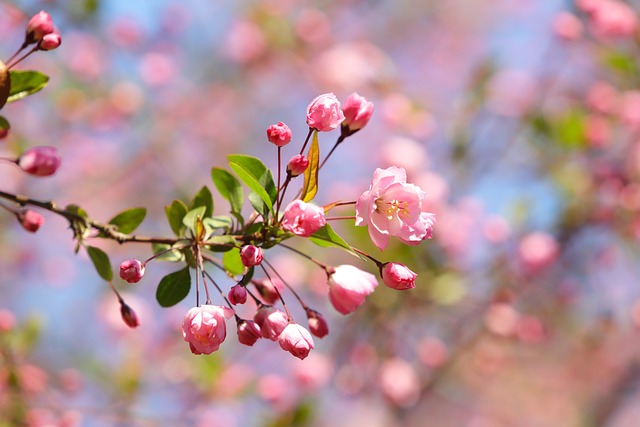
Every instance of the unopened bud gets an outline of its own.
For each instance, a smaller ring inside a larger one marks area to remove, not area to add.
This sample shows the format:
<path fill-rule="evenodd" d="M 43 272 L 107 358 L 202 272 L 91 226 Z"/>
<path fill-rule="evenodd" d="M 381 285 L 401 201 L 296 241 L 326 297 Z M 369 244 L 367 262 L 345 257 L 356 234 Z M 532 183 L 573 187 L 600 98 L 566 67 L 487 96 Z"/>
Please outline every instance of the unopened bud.
<path fill-rule="evenodd" d="M 260 329 L 260 328 L 254 321 L 248 320 L 240 320 L 237 325 L 237 329 L 238 339 L 240 343 L 248 346 L 252 346 L 259 338 L 263 338 Z"/>
<path fill-rule="evenodd" d="M 145 265 L 140 261 L 136 259 L 131 259 L 125 261 L 121 263 L 119 273 L 121 278 L 129 283 L 138 283 L 144 275 L 145 271 Z"/>
<path fill-rule="evenodd" d="M 120 301 L 121 307 L 120 309 L 122 318 L 126 325 L 132 328 L 136 328 L 140 323 L 137 315 L 134 310 L 123 301 Z"/>
<path fill-rule="evenodd" d="M 277 124 L 272 125 L 267 128 L 267 137 L 270 142 L 280 147 L 287 145 L 291 141 L 292 137 L 292 131 L 286 124 L 282 122 L 278 122 Z"/>
<path fill-rule="evenodd" d="M 53 32 L 54 30 L 53 22 L 50 15 L 46 11 L 41 11 L 32 17 L 28 22 L 26 28 L 25 46 L 42 40 L 44 36 Z"/>
<path fill-rule="evenodd" d="M 46 34 L 38 44 L 38 50 L 48 51 L 53 50 L 61 45 L 61 38 L 60 34 L 56 33 Z"/>
<path fill-rule="evenodd" d="M 28 173 L 37 176 L 48 176 L 54 174 L 59 167 L 61 162 L 61 159 L 57 151 L 54 147 L 44 146 L 39 146 L 27 150 L 21 154 L 17 161 L 18 166 Z"/>
<path fill-rule="evenodd" d="M 21 212 L 17 214 L 18 219 L 23 228 L 28 231 L 34 233 L 43 225 L 44 221 L 44 217 L 37 212 L 31 210 L 27 210 Z"/>
<path fill-rule="evenodd" d="M 227 296 L 231 304 L 235 305 L 242 304 L 246 303 L 247 299 L 247 292 L 244 286 L 238 285 L 234 285 L 229 291 Z"/>
<path fill-rule="evenodd" d="M 253 245 L 246 245 L 241 248 L 240 254 L 242 263 L 245 267 L 250 267 L 255 266 L 260 264 L 264 258 L 262 249 Z"/>
<path fill-rule="evenodd" d="M 310 333 L 319 338 L 323 338 L 324 336 L 328 335 L 329 331 L 328 325 L 326 321 L 322 315 L 318 312 L 311 309 L 307 309 L 308 322 Z"/>
<path fill-rule="evenodd" d="M 292 157 L 289 161 L 287 167 L 287 171 L 294 177 L 298 176 L 305 172 L 309 165 L 309 159 L 303 155 L 299 154 Z"/>

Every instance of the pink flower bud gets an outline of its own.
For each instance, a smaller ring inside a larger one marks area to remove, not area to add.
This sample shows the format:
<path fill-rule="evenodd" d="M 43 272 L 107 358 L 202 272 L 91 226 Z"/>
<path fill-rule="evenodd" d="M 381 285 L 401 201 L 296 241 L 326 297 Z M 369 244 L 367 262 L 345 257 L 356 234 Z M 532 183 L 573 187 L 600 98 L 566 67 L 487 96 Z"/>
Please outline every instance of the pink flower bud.
<path fill-rule="evenodd" d="M 279 300 L 279 296 L 278 292 L 282 287 L 280 282 L 276 281 L 275 285 L 270 279 L 257 279 L 251 281 L 260 295 L 263 301 L 267 304 L 274 304 Z"/>
<path fill-rule="evenodd" d="M 329 278 L 329 297 L 330 301 L 337 311 L 343 314 L 351 313 L 364 303 L 366 296 L 370 294 L 374 291 L 378 284 L 376 277 L 372 274 L 361 270 L 351 265 L 340 265 L 334 269 Z"/>
<path fill-rule="evenodd" d="M 286 124 L 282 122 L 278 122 L 277 124 L 272 125 L 267 128 L 267 137 L 270 142 L 280 147 L 287 145 L 291 141 L 292 137 L 292 131 Z"/>
<path fill-rule="evenodd" d="M 289 204 L 285 209 L 281 223 L 284 230 L 291 232 L 302 237 L 308 237 L 317 231 L 326 224 L 323 209 L 310 203 L 306 203 L 301 200 L 297 199 Z"/>
<path fill-rule="evenodd" d="M 271 306 L 263 306 L 255 313 L 254 320 L 260 328 L 261 333 L 263 337 L 275 341 L 279 338 L 278 337 L 288 324 L 288 319 L 285 313 Z"/>
<path fill-rule="evenodd" d="M 345 117 L 340 107 L 340 103 L 333 93 L 328 93 L 317 96 L 309 105 L 308 104 L 306 121 L 310 128 L 316 129 L 321 132 L 326 132 L 337 128 L 343 121 Z"/>
<path fill-rule="evenodd" d="M 37 212 L 30 210 L 25 210 L 27 211 L 19 212 L 17 216 L 20 223 L 24 229 L 30 232 L 34 233 L 43 225 L 44 221 L 44 217 Z"/>
<path fill-rule="evenodd" d="M 289 323 L 278 337 L 278 341 L 282 349 L 289 352 L 294 356 L 302 360 L 304 360 L 309 354 L 310 350 L 314 348 L 314 342 L 310 333 L 303 327 L 295 323 Z"/>
<path fill-rule="evenodd" d="M 145 271 L 145 264 L 136 259 L 130 259 L 121 263 L 120 268 L 120 277 L 129 283 L 138 283 L 144 275 Z"/>
<path fill-rule="evenodd" d="M 16 322 L 15 317 L 11 311 L 4 309 L 0 309 L 0 333 L 7 332 L 11 331 L 15 326 Z"/>
<path fill-rule="evenodd" d="M 32 17 L 28 22 L 26 28 L 26 35 L 25 44 L 31 44 L 41 40 L 44 36 L 53 32 L 54 30 L 53 22 L 50 15 L 46 11 L 41 11 Z"/>
<path fill-rule="evenodd" d="M 61 38 L 60 34 L 56 33 L 46 34 L 38 44 L 38 49 L 45 51 L 53 50 L 61 45 Z"/>
<path fill-rule="evenodd" d="M 252 346 L 259 338 L 263 338 L 260 329 L 260 328 L 254 321 L 248 320 L 239 320 L 237 328 L 238 339 L 240 343 L 248 346 Z"/>
<path fill-rule="evenodd" d="M 288 173 L 293 177 L 298 176 L 305 172 L 309 164 L 309 160 L 303 155 L 299 154 L 292 157 L 289 161 L 287 168 Z"/>
<path fill-rule="evenodd" d="M 582 22 L 576 16 L 569 12 L 563 11 L 556 14 L 552 22 L 554 32 L 560 39 L 568 41 L 573 41 L 577 40 L 581 37 L 583 30 Z"/>
<path fill-rule="evenodd" d="M 123 301 L 120 301 L 121 307 L 120 309 L 122 318 L 126 325 L 131 328 L 135 328 L 140 325 L 138 317 L 134 310 Z"/>
<path fill-rule="evenodd" d="M 250 267 L 258 265 L 262 262 L 264 256 L 261 248 L 251 245 L 246 245 L 242 247 L 240 253 L 242 264 L 246 267 Z"/>
<path fill-rule="evenodd" d="M 18 159 L 18 166 L 28 173 L 37 176 L 48 176 L 54 174 L 60 165 L 61 159 L 55 147 L 41 146 L 39 147 L 34 147 L 25 151 Z"/>
<path fill-rule="evenodd" d="M 217 350 L 226 337 L 226 327 L 225 318 L 228 319 L 235 313 L 229 308 L 220 306 L 206 305 L 199 307 L 194 307 L 189 310 L 184 317 L 182 325 L 183 339 L 189 343 L 192 354 L 209 354 Z"/>
<path fill-rule="evenodd" d="M 244 286 L 238 285 L 234 285 L 229 291 L 227 296 L 231 304 L 235 305 L 242 304 L 246 303 L 247 299 L 247 292 Z"/>
<path fill-rule="evenodd" d="M 328 335 L 329 331 L 328 325 L 326 321 L 322 315 L 318 312 L 311 309 L 307 309 L 308 322 L 310 333 L 319 338 L 323 338 L 324 336 Z"/>
<path fill-rule="evenodd" d="M 415 287 L 415 279 L 418 275 L 401 263 L 390 262 L 392 263 L 386 263 L 381 267 L 380 272 L 383 282 L 390 288 L 398 290 L 403 290 L 410 289 Z"/>
<path fill-rule="evenodd" d="M 369 122 L 374 110 L 374 104 L 366 100 L 367 99 L 354 92 L 345 101 L 342 108 L 345 118 L 341 125 L 343 135 L 348 136 L 363 128 Z"/>

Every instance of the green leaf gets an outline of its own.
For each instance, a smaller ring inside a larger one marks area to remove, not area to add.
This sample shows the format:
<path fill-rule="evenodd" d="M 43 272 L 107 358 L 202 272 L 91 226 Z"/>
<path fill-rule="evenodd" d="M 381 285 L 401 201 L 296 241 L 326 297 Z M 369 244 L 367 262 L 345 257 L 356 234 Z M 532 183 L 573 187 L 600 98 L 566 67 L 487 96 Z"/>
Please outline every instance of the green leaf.
<path fill-rule="evenodd" d="M 232 227 L 232 219 L 228 216 L 216 216 L 211 218 L 205 218 L 203 221 L 207 227 L 214 229 L 218 229 L 222 228 L 229 229 Z"/>
<path fill-rule="evenodd" d="M 205 206 L 206 210 L 202 218 L 207 217 L 211 217 L 213 213 L 213 200 L 212 195 L 209 189 L 204 185 L 200 190 L 195 196 L 190 205 L 189 209 L 190 211 L 196 208 Z"/>
<path fill-rule="evenodd" d="M 183 232 L 183 219 L 186 214 L 188 210 L 186 206 L 182 201 L 178 200 L 174 200 L 171 205 L 165 206 L 165 213 L 166 215 L 172 230 L 177 236 L 181 236 Z"/>
<path fill-rule="evenodd" d="M 354 251 L 352 247 L 337 234 L 336 234 L 328 223 L 323 226 L 315 233 L 308 237 L 313 243 L 321 247 L 338 247 L 343 249 L 357 256 L 362 257 Z"/>
<path fill-rule="evenodd" d="M 10 124 L 5 117 L 1 116 L 0 117 L 0 130 L 9 130 L 10 128 Z"/>
<path fill-rule="evenodd" d="M 182 246 L 185 244 L 183 242 L 179 242 L 172 246 L 166 244 L 156 243 L 152 243 L 152 250 L 154 254 L 164 252 L 163 254 L 156 257 L 155 260 L 160 261 L 176 262 L 180 262 L 184 260 L 184 256 L 182 252 L 178 249 L 168 250 L 173 247 L 178 246 Z"/>
<path fill-rule="evenodd" d="M 108 255 L 103 251 L 97 247 L 87 246 L 86 248 L 89 256 L 95 267 L 98 273 L 104 280 L 109 281 L 113 280 L 113 273 Z"/>
<path fill-rule="evenodd" d="M 584 114 L 577 110 L 572 110 L 557 118 L 557 120 L 554 124 L 553 138 L 558 145 L 570 148 L 580 148 L 586 144 Z"/>
<path fill-rule="evenodd" d="M 244 200 L 244 193 L 240 182 L 229 172 L 223 169 L 214 167 L 212 170 L 212 179 L 218 191 L 222 197 L 229 201 L 232 212 L 240 213 L 241 211 Z"/>
<path fill-rule="evenodd" d="M 10 71 L 11 85 L 7 102 L 13 102 L 35 93 L 39 91 L 45 87 L 49 79 L 50 78 L 46 75 L 37 71 L 24 71 Z"/>
<path fill-rule="evenodd" d="M 241 259 L 240 254 L 240 249 L 236 247 L 228 251 L 223 254 L 223 266 L 230 274 L 234 275 L 238 275 L 244 273 L 244 266 Z"/>
<path fill-rule="evenodd" d="M 242 278 L 239 283 L 244 285 L 246 286 L 250 282 L 254 275 L 255 269 L 255 267 L 253 266 L 249 268 L 247 272 Z"/>
<path fill-rule="evenodd" d="M 271 172 L 260 160 L 254 157 L 239 155 L 228 155 L 229 165 L 238 176 L 264 203 L 268 212 L 273 212 L 273 204 L 276 198 L 277 191 L 273 179 Z"/>
<path fill-rule="evenodd" d="M 128 209 L 122 212 L 113 217 L 108 223 L 117 226 L 119 232 L 126 234 L 133 232 L 142 222 L 146 215 L 146 208 L 142 207 Z"/>
<path fill-rule="evenodd" d="M 169 274 L 162 278 L 156 290 L 156 298 L 161 307 L 170 307 L 180 302 L 189 294 L 191 283 L 189 268 L 187 267 L 183 269 Z"/>
<path fill-rule="evenodd" d="M 318 131 L 314 131 L 312 142 L 308 152 L 309 167 L 305 170 L 304 177 L 304 182 L 301 197 L 303 201 L 307 202 L 313 199 L 317 193 L 318 189 L 319 154 Z"/>
<path fill-rule="evenodd" d="M 202 231 L 202 220 L 207 208 L 204 206 L 200 206 L 189 211 L 184 217 L 182 222 L 184 226 L 191 230 L 194 236 L 199 237 Z"/>

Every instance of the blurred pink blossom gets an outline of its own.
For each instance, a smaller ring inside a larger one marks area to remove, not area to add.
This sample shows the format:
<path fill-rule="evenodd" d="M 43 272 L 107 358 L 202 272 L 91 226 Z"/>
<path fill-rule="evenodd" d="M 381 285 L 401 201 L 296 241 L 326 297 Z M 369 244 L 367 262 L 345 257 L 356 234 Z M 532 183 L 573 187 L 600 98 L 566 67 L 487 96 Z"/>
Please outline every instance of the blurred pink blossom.
<path fill-rule="evenodd" d="M 544 232 L 533 232 L 523 237 L 519 244 L 518 251 L 520 259 L 527 270 L 534 272 L 551 264 L 558 256 L 559 248 L 558 244 L 554 237 Z"/>
<path fill-rule="evenodd" d="M 619 100 L 618 92 L 610 83 L 603 81 L 598 81 L 589 87 L 586 97 L 586 102 L 588 106 L 596 112 L 604 114 L 612 114 L 616 112 L 618 108 Z"/>
<path fill-rule="evenodd" d="M 574 41 L 581 38 L 583 30 L 582 22 L 574 14 L 565 11 L 561 11 L 554 16 L 553 23 L 553 30 L 555 34 L 563 40 Z"/>
<path fill-rule="evenodd" d="M 225 52 L 230 59 L 241 64 L 245 64 L 257 59 L 265 53 L 267 49 L 267 41 L 262 31 L 257 25 L 252 22 L 244 20 L 239 20 L 232 23 L 226 38 Z"/>
<path fill-rule="evenodd" d="M 364 303 L 367 295 L 372 294 L 378 284 L 376 277 L 372 274 L 359 269 L 351 265 L 341 265 L 336 267 L 329 277 L 329 297 L 330 301 L 336 310 L 343 314 L 351 313 Z"/>
<path fill-rule="evenodd" d="M 407 408 L 415 405 L 420 394 L 420 381 L 413 367 L 407 362 L 400 358 L 392 358 L 384 361 L 380 367 L 379 380 L 379 385 L 382 392 L 387 399 L 395 405 L 403 408 Z"/>
<path fill-rule="evenodd" d="M 526 113 L 532 107 L 535 100 L 537 88 L 536 81 L 527 71 L 512 69 L 499 70 L 487 83 L 488 97 L 487 104 L 489 108 L 499 114 L 510 117 L 519 117 Z"/>

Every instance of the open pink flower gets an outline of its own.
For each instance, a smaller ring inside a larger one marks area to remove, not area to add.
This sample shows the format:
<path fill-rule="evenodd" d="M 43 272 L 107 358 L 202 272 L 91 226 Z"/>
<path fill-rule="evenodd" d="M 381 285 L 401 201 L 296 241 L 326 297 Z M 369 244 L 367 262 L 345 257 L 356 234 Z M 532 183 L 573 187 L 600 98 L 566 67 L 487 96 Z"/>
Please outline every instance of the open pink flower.
<path fill-rule="evenodd" d="M 307 109 L 307 119 L 306 119 L 308 126 L 321 132 L 327 132 L 336 129 L 343 121 L 345 117 L 340 107 L 340 103 L 333 93 L 328 93 L 317 96 L 308 106 Z"/>
<path fill-rule="evenodd" d="M 329 297 L 330 301 L 337 311 L 343 314 L 351 313 L 364 303 L 366 296 L 370 294 L 374 291 L 378 284 L 376 277 L 372 274 L 361 270 L 351 265 L 341 265 L 336 267 L 329 277 Z"/>
<path fill-rule="evenodd" d="M 314 342 L 310 333 L 303 327 L 295 323 L 289 323 L 278 337 L 278 341 L 282 349 L 289 352 L 294 356 L 302 360 L 308 356 L 310 350 L 314 348 Z"/>
<path fill-rule="evenodd" d="M 282 226 L 284 229 L 302 237 L 307 237 L 313 234 L 326 224 L 323 209 L 310 203 L 306 203 L 298 199 L 291 202 L 285 209 L 282 221 Z"/>
<path fill-rule="evenodd" d="M 386 169 L 376 169 L 370 188 L 361 195 L 356 204 L 356 226 L 368 226 L 369 234 L 374 244 L 382 250 L 387 246 L 390 236 L 396 236 L 406 244 L 415 245 L 432 236 L 432 230 L 435 223 L 435 215 L 425 211 L 425 192 L 415 185 L 406 183 L 406 172 L 404 168 L 390 167 Z"/>
<path fill-rule="evenodd" d="M 183 337 L 185 341 L 189 342 L 192 353 L 197 354 L 209 354 L 217 350 L 226 337 L 226 329 L 225 318 L 228 319 L 233 315 L 233 310 L 226 307 L 209 305 L 203 305 L 203 306 L 191 308 L 186 314 L 182 324 Z"/>

